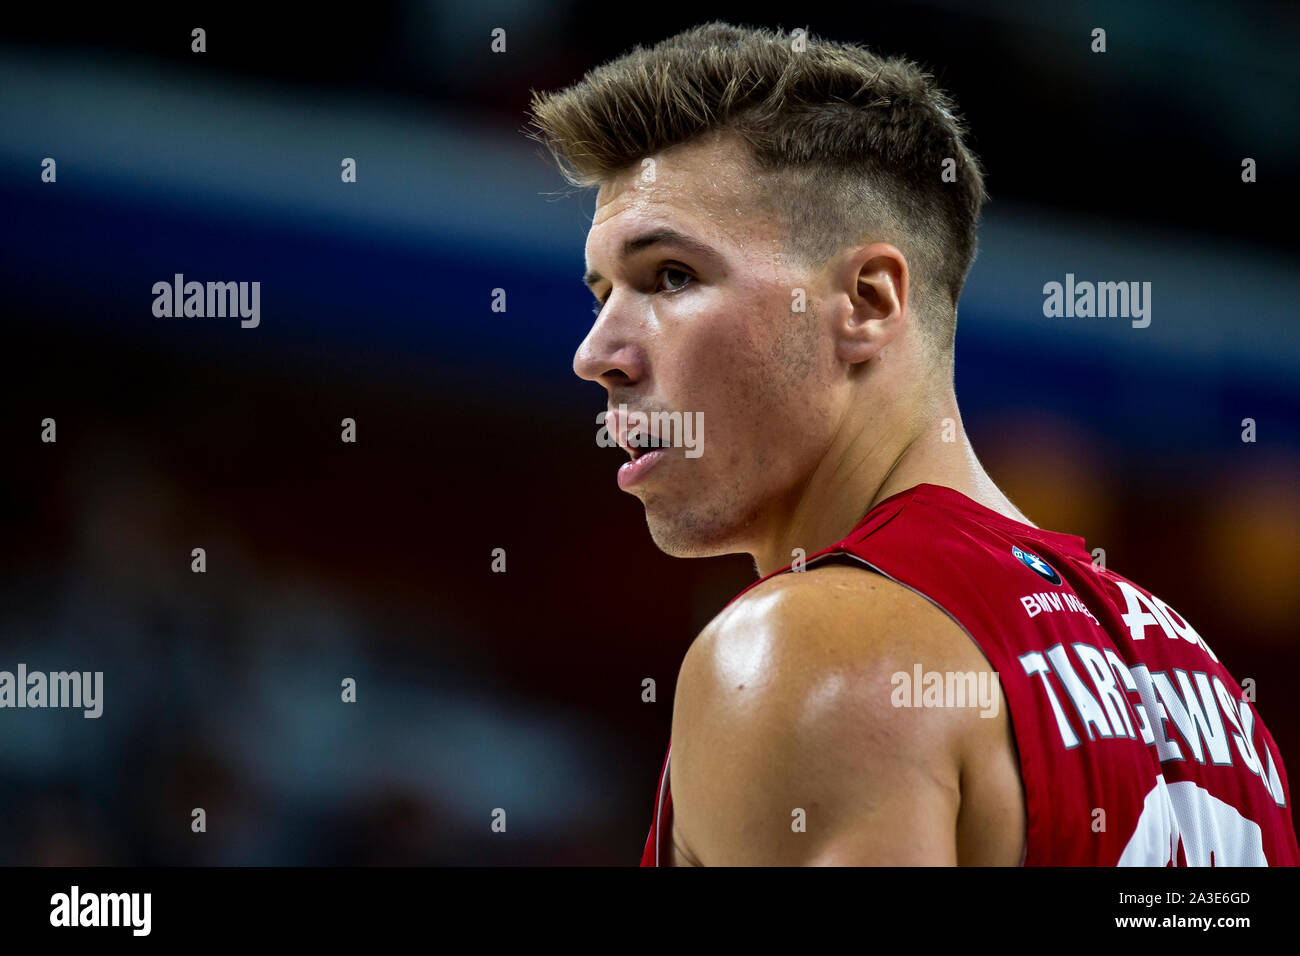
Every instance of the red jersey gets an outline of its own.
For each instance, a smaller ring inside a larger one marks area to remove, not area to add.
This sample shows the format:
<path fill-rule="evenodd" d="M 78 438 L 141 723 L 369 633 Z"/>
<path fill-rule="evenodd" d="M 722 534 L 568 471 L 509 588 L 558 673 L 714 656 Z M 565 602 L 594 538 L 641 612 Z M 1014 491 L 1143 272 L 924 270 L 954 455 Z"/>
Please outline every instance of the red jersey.
<path fill-rule="evenodd" d="M 809 567 L 831 560 L 854 562 L 922 595 L 950 616 L 977 644 L 996 672 L 1015 735 L 1027 809 L 1027 831 L 1023 865 L 1113 866 L 1298 865 L 1300 854 L 1289 809 L 1289 786 L 1278 747 L 1239 685 L 1193 626 L 1165 602 L 1122 576 L 1095 566 L 1082 537 L 1034 528 L 988 509 L 950 487 L 921 484 L 878 503 L 844 539 L 806 559 Z M 671 850 L 670 743 L 660 776 L 654 817 L 640 865 L 665 865 Z M 917 685 L 915 704 L 924 705 Z"/>

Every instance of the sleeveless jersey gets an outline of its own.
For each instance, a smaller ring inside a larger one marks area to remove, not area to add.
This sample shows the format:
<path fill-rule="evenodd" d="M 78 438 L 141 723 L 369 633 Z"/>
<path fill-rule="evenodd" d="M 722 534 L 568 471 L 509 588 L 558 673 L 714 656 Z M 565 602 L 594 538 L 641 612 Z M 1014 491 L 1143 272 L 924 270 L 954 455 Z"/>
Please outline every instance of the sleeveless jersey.
<path fill-rule="evenodd" d="M 1165 602 L 1122 576 L 1095 565 L 1082 537 L 1034 528 L 984 507 L 952 488 L 921 484 L 878 503 L 844 539 L 806 559 L 808 568 L 829 561 L 849 562 L 885 576 L 930 600 L 966 632 L 995 669 L 1016 741 L 1028 817 L 1023 865 L 1113 866 L 1300 865 L 1287 779 L 1279 750 L 1249 698 L 1192 624 Z M 666 865 L 671 851 L 670 740 L 659 782 L 653 820 L 640 865 Z M 944 675 L 914 675 L 914 682 L 895 677 L 903 705 L 925 705 L 924 693 L 942 695 Z M 742 590 L 735 600 L 772 574 Z"/>

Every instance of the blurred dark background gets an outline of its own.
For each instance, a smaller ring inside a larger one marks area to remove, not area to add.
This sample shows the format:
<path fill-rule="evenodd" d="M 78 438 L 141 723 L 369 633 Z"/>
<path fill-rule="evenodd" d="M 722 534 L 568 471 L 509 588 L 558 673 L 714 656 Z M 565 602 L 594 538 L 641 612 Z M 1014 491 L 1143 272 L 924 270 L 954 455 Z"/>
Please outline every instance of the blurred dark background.
<path fill-rule="evenodd" d="M 1077 534 L 1194 623 L 1237 678 L 1258 680 L 1258 705 L 1293 773 L 1300 764 L 1300 709 L 1293 692 L 1300 590 L 1300 348 L 1294 184 L 1300 180 L 1300 7 L 1292 3 L 885 4 L 848 16 L 834 6 L 717 3 L 627 5 L 482 1 L 373 3 L 345 11 L 260 5 L 59 12 L 23 5 L 7 10 L 0 42 L 0 382 L 0 669 L 104 671 L 104 712 L 0 710 L 0 864 L 633 864 L 640 858 L 668 734 L 676 670 L 692 637 L 753 575 L 747 556 L 681 562 L 654 549 L 638 502 L 614 484 L 621 453 L 592 442 L 604 391 L 573 376 L 570 360 L 592 317 L 579 276 L 593 196 L 571 194 L 523 129 L 530 90 L 565 86 L 602 61 L 710 18 L 812 31 L 927 64 L 967 113 L 992 193 L 958 328 L 957 388 L 968 430 L 989 472 L 1036 524 Z M 1065 277 L 1153 282 L 1153 323 L 1042 317 L 1042 285 Z M 151 285 L 173 278 L 261 281 L 261 320 L 154 318 Z M 358 703 L 339 703 L 342 678 L 357 679 Z M 208 833 L 190 833 L 191 808 L 207 809 Z M 342 157 L 357 159 L 358 183 L 340 183 Z M 193 27 L 207 29 L 207 53 L 189 52 Z M 57 159 L 58 183 L 40 181 L 42 158 Z M 1093 27 L 1107 30 L 1107 53 L 1089 52 Z M 192 548 L 207 549 L 207 573 L 190 572 Z M 357 420 L 357 443 L 340 442 L 342 418 Z M 57 444 L 39 441 L 44 418 L 57 420 Z M 507 835 L 488 828 L 496 807 L 507 810 Z M 1241 182 L 1243 158 L 1257 161 L 1258 182 Z M 491 572 L 493 548 L 506 549 L 507 573 Z M 644 678 L 658 682 L 657 703 L 641 701 Z M 495 27 L 506 30 L 506 53 L 490 52 Z M 490 310 L 495 288 L 507 290 L 507 312 Z M 1244 418 L 1256 421 L 1258 441 L 1241 441 Z"/>

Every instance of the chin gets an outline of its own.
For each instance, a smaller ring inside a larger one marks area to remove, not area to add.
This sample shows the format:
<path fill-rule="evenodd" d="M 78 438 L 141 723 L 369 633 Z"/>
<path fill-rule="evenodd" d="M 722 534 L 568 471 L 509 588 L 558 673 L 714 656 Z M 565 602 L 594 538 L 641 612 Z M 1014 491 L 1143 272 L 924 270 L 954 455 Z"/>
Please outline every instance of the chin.
<path fill-rule="evenodd" d="M 730 522 L 703 519 L 697 514 L 679 511 L 670 515 L 665 514 L 653 505 L 646 505 L 647 524 L 653 541 L 659 549 L 670 556 L 682 558 L 703 558 L 735 553 L 741 549 L 733 544 L 733 530 Z"/>

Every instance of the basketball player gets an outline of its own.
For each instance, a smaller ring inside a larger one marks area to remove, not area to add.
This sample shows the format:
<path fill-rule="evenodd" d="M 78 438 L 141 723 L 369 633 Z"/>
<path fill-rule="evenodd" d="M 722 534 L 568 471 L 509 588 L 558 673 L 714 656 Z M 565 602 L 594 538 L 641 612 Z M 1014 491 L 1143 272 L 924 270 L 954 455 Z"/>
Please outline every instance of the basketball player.
<path fill-rule="evenodd" d="M 1156 595 L 1093 562 L 1082 537 L 1036 527 L 985 474 L 964 432 L 953 388 L 955 308 L 975 251 L 984 180 L 951 101 L 911 64 L 845 45 L 711 23 L 598 67 L 569 90 L 534 96 L 532 134 L 549 147 L 571 183 L 599 188 L 585 255 L 597 318 L 574 358 L 575 373 L 607 389 L 610 431 L 631 456 L 617 475 L 621 488 L 641 499 L 655 544 L 676 557 L 749 553 L 759 577 L 698 635 L 684 659 L 643 865 L 851 864 L 1096 865 L 1293 865 L 1300 862 L 1282 757 L 1258 713 L 1194 625 Z M 645 418 L 670 411 L 708 425 L 697 452 L 647 434 Z"/>

